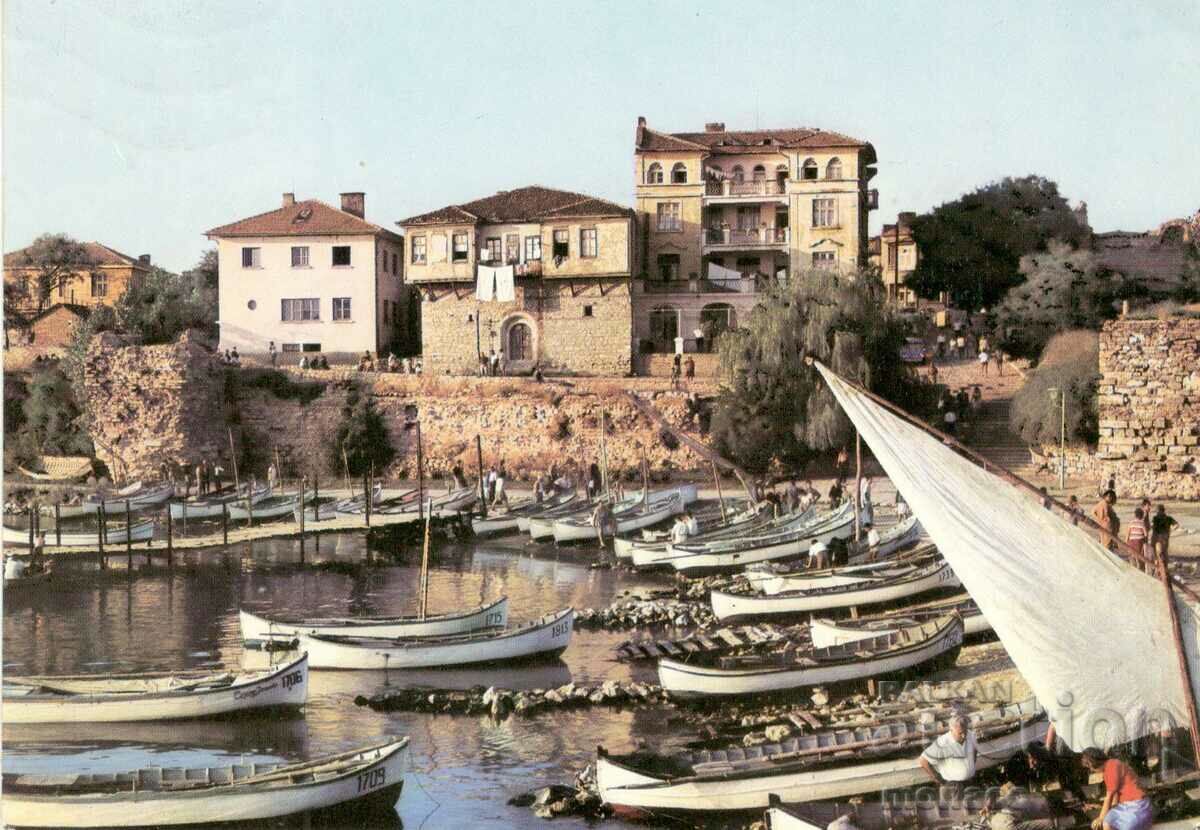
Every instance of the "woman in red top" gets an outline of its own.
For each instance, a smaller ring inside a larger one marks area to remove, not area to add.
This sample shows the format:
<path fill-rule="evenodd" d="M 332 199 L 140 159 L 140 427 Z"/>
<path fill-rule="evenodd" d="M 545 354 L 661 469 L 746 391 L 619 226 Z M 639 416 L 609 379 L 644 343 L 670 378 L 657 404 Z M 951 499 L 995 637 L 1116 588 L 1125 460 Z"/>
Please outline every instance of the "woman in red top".
<path fill-rule="evenodd" d="M 1099 816 L 1092 823 L 1093 830 L 1149 830 L 1153 822 L 1153 812 L 1151 803 L 1141 788 L 1136 775 L 1128 766 L 1118 759 L 1109 758 L 1097 748 L 1087 748 L 1080 755 L 1085 767 L 1092 771 L 1102 771 L 1106 794 Z"/>

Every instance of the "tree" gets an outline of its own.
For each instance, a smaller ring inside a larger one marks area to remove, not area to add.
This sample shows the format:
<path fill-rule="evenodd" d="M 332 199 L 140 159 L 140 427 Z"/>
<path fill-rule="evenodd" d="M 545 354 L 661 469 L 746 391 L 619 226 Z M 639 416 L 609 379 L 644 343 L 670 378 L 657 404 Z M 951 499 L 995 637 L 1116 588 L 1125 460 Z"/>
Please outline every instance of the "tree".
<path fill-rule="evenodd" d="M 5 348 L 8 346 L 7 332 L 9 328 L 26 329 L 32 318 L 50 306 L 50 298 L 55 291 L 65 291 L 66 286 L 80 275 L 88 276 L 96 272 L 98 265 L 86 245 L 64 234 L 43 234 L 35 239 L 31 245 L 16 254 L 6 267 L 20 269 L 18 278 L 4 281 L 4 310 L 6 321 Z"/>
<path fill-rule="evenodd" d="M 202 278 L 193 271 L 177 275 L 156 267 L 141 279 L 133 282 L 116 304 L 117 323 L 120 330 L 136 337 L 144 344 L 172 343 L 184 330 L 195 328 L 212 335 L 216 335 L 216 313 L 215 296 L 199 283 Z"/>
<path fill-rule="evenodd" d="M 217 249 L 209 248 L 204 251 L 194 267 L 184 272 L 183 276 L 191 278 L 199 290 L 211 292 L 215 300 L 219 286 L 219 262 Z"/>
<path fill-rule="evenodd" d="M 350 474 L 356 477 L 383 470 L 395 457 L 395 452 L 382 417 L 376 410 L 371 399 L 355 388 L 348 394 L 346 404 L 343 410 L 343 420 L 329 449 L 330 468 L 336 473 L 341 473 L 347 465 Z"/>
<path fill-rule="evenodd" d="M 1055 335 L 1047 344 L 1041 361 L 1013 397 L 1010 413 L 1010 424 L 1027 444 L 1059 444 L 1063 413 L 1059 397 L 1060 389 L 1066 392 L 1065 422 L 1066 439 L 1072 443 L 1095 443 L 1099 437 L 1096 393 L 1099 380 L 1099 334 L 1094 331 L 1070 331 Z"/>
<path fill-rule="evenodd" d="M 83 414 L 67 377 L 59 368 L 53 367 L 36 372 L 30 383 L 28 397 L 23 404 L 23 423 L 16 436 L 19 458 L 25 461 L 32 461 L 45 454 L 58 455 L 93 455 L 94 449 L 83 424 Z"/>
<path fill-rule="evenodd" d="M 800 275 L 786 285 L 776 285 L 752 313 L 745 328 L 724 333 L 718 344 L 724 381 L 712 422 L 712 432 L 719 450 L 753 472 L 763 471 L 775 460 L 794 469 L 802 467 L 814 454 L 846 446 L 852 435 L 852 426 L 815 368 L 805 363 L 806 357 L 815 357 L 833 370 L 910 409 L 924 408 L 923 388 L 897 357 L 905 336 L 902 325 L 887 311 L 882 283 L 868 272 L 846 275 L 818 270 Z"/>
<path fill-rule="evenodd" d="M 999 342 L 1005 351 L 1016 356 L 1037 359 L 1048 341 L 1057 333 L 1072 329 L 1099 329 L 1103 322 L 1117 316 L 1116 301 L 1125 294 L 1126 280 L 1103 266 L 1091 250 L 1074 248 L 1063 242 L 1051 239 L 1045 251 L 1026 255 L 1021 259 L 1019 269 L 1025 281 L 1010 290 L 996 310 L 996 326 Z"/>
<path fill-rule="evenodd" d="M 922 298 L 935 299 L 945 291 L 955 305 L 970 310 L 995 307 L 1009 289 L 1023 281 L 1019 268 L 1021 256 L 1044 249 L 1049 239 L 1056 238 L 1078 248 L 1090 244 L 1090 232 L 1059 193 L 1056 182 L 1032 174 L 1022 178 L 1007 178 L 980 188 L 915 219 L 911 230 L 920 252 L 919 263 L 907 282 Z"/>

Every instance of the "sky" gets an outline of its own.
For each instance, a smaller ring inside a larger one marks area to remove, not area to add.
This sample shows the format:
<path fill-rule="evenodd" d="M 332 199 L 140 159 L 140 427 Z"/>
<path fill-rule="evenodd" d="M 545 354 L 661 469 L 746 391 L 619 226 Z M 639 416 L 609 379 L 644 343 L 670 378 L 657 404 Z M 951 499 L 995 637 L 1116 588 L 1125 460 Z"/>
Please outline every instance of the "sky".
<path fill-rule="evenodd" d="M 578 191 L 632 205 L 634 132 L 638 115 L 662 131 L 695 131 L 714 120 L 733 128 L 816 126 L 870 141 L 877 150 L 880 209 L 872 213 L 872 233 L 901 210 L 924 211 L 1005 175 L 1041 174 L 1055 180 L 1070 201 L 1086 200 L 1095 230 L 1143 230 L 1200 209 L 1200 2 L 1193 0 L 1013 2 L 631 2 L 307 2 L 5 0 L 3 4 L 3 248 L 14 251 L 45 231 L 103 242 L 131 255 L 146 253 L 172 271 L 191 267 L 209 245 L 204 230 L 278 207 L 284 191 L 337 204 L 339 192 L 365 190 L 367 218 L 384 226 L 411 215 L 532 183 Z"/>

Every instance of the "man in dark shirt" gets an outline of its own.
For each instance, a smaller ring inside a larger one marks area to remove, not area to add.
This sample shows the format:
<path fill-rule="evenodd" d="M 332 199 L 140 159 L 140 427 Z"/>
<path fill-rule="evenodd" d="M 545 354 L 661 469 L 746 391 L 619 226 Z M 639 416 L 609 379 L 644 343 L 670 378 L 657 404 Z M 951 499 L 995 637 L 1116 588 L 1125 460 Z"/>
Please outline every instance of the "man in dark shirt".
<path fill-rule="evenodd" d="M 1173 528 L 1178 526 L 1178 521 L 1166 513 L 1164 505 L 1160 504 L 1151 521 L 1152 541 L 1155 554 L 1166 556 L 1169 552 L 1170 535 Z"/>

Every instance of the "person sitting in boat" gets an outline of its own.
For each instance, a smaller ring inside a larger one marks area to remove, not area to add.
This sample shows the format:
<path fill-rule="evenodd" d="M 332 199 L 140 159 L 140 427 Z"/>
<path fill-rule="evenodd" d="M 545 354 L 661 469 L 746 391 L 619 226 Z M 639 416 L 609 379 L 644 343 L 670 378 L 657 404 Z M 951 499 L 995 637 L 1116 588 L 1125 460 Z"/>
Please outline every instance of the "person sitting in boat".
<path fill-rule="evenodd" d="M 698 521 L 691 511 L 685 511 L 684 516 L 686 530 L 689 537 L 698 535 L 700 531 Z"/>
<path fill-rule="evenodd" d="M 949 731 L 941 735 L 925 749 L 919 759 L 919 764 L 929 777 L 953 798 L 961 798 L 963 785 L 973 779 L 976 771 L 977 750 L 976 737 L 970 726 L 970 718 L 960 714 L 951 718 Z"/>
<path fill-rule="evenodd" d="M 467 483 L 464 471 L 461 463 L 456 463 L 452 469 L 453 485 L 456 489 L 464 489 L 467 487 Z"/>
<path fill-rule="evenodd" d="M 670 533 L 670 540 L 672 544 L 682 544 L 686 542 L 690 535 L 688 531 L 686 520 L 684 516 L 681 515 L 676 517 L 675 521 Z"/>
<path fill-rule="evenodd" d="M 1130 767 L 1120 760 L 1108 757 L 1098 749 L 1093 747 L 1082 750 L 1081 761 L 1088 770 L 1102 772 L 1106 794 L 1099 815 L 1092 823 L 1092 830 L 1148 830 L 1153 822 L 1153 806 L 1140 785 L 1136 775 Z"/>

